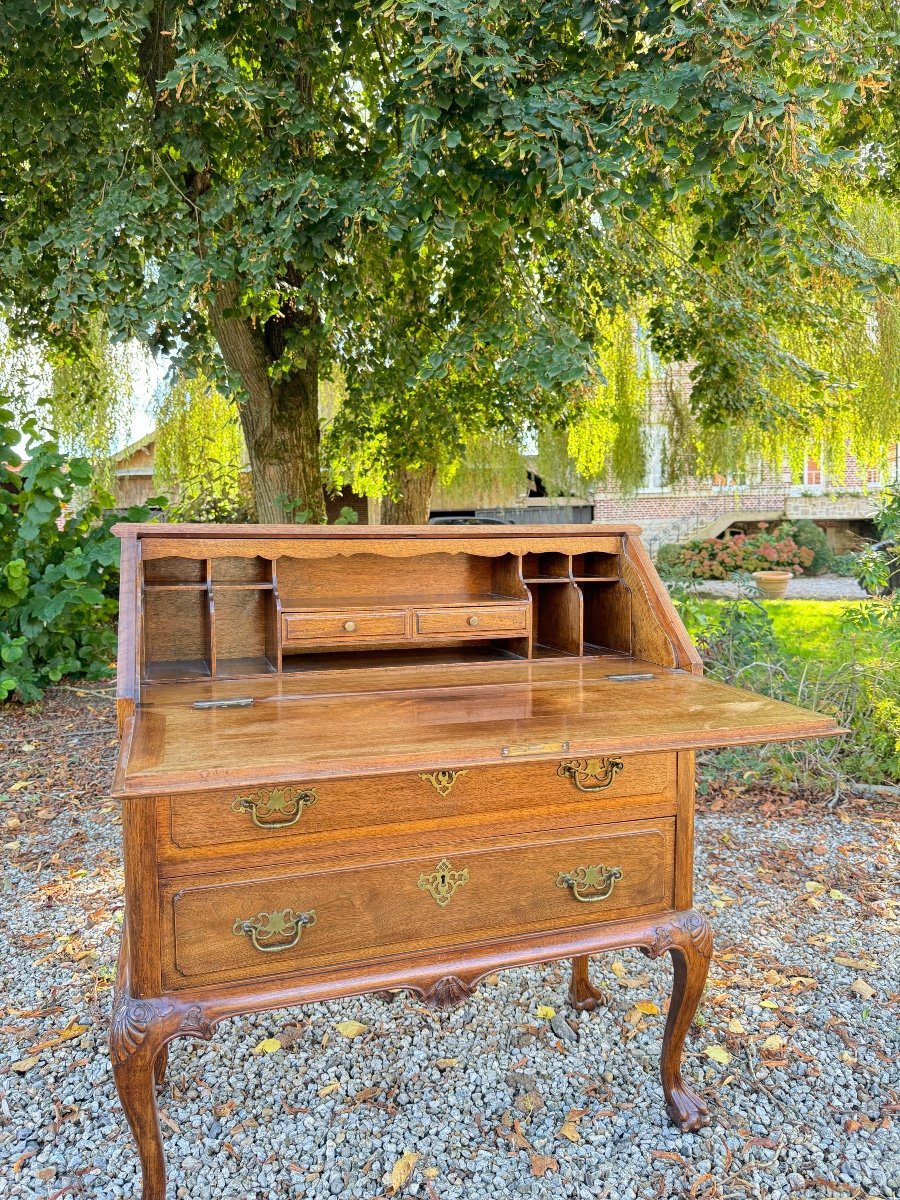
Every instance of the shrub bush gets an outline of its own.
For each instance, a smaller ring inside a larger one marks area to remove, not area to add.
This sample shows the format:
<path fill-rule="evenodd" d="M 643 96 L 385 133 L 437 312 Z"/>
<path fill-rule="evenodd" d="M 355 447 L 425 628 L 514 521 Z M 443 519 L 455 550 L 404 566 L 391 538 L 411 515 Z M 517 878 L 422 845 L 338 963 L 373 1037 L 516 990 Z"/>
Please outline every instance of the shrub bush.
<path fill-rule="evenodd" d="M 825 532 L 811 520 L 803 520 L 780 524 L 779 533 L 790 535 L 799 547 L 813 550 L 813 558 L 805 569 L 807 573 L 814 575 L 822 574 L 832 568 L 835 555 L 828 542 Z"/>
<path fill-rule="evenodd" d="M 756 534 L 739 533 L 718 538 L 691 541 L 679 548 L 681 552 L 680 561 L 671 565 L 685 569 L 690 576 L 699 579 L 723 579 L 733 573 L 772 569 L 788 569 L 798 575 L 813 562 L 816 553 L 809 547 L 800 547 L 791 535 L 761 527 Z"/>
<path fill-rule="evenodd" d="M 832 716 L 849 733 L 844 737 L 721 750 L 705 756 L 717 774 L 747 783 L 756 779 L 838 793 L 857 784 L 894 785 L 900 776 L 900 594 L 853 603 L 842 612 L 840 645 L 834 659 L 816 666 L 784 650 L 767 609 L 747 593 L 733 601 L 700 603 L 680 584 L 671 594 L 695 640 L 709 676 Z"/>
<path fill-rule="evenodd" d="M 831 565 L 831 570 L 836 574 L 843 577 L 855 577 L 855 572 L 857 552 L 848 552 L 840 555 L 835 555 Z"/>
<path fill-rule="evenodd" d="M 113 498 L 99 491 L 72 516 L 63 513 L 79 489 L 88 489 L 92 480 L 90 464 L 83 458 L 66 459 L 51 435 L 43 432 L 33 418 L 23 424 L 27 458 L 24 464 L 15 449 L 21 440 L 10 411 L 0 406 L 0 701 L 11 697 L 25 701 L 39 699 L 45 686 L 66 676 L 97 678 L 109 675 L 115 657 L 119 543 L 109 530 L 118 516 L 109 511 Z M 128 519 L 147 519 L 148 509 L 131 509 Z"/>
<path fill-rule="evenodd" d="M 660 546 L 655 557 L 655 565 L 662 576 L 681 569 L 683 565 L 683 546 L 673 543 L 667 543 Z"/>

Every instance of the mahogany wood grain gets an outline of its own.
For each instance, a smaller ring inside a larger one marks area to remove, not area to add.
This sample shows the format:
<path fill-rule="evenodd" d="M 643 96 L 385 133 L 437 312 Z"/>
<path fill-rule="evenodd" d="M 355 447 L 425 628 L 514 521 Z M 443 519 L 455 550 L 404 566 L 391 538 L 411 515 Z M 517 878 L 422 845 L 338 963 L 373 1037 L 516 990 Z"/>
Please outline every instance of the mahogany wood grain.
<path fill-rule="evenodd" d="M 286 649 L 290 643 L 350 641 L 355 643 L 374 638 L 396 639 L 409 637 L 409 621 L 407 611 L 370 610 L 348 607 L 334 611 L 313 613 L 285 612 L 282 620 L 283 644 Z"/>
<path fill-rule="evenodd" d="M 159 847 L 161 855 L 227 845 L 232 853 L 264 848 L 266 854 L 287 846 L 305 849 L 318 834 L 330 842 L 334 835 L 370 837 L 394 832 L 394 838 L 404 844 L 412 831 L 438 830 L 467 818 L 514 814 L 522 822 L 530 813 L 566 816 L 574 825 L 640 817 L 647 806 L 653 807 L 653 815 L 675 815 L 676 756 L 670 753 L 623 756 L 622 766 L 603 790 L 583 793 L 560 769 L 560 760 L 513 764 L 452 772 L 438 768 L 430 772 L 383 776 L 375 782 L 370 775 L 317 782 L 313 803 L 290 810 L 299 814 L 292 825 L 283 825 L 283 813 L 273 812 L 268 828 L 247 802 L 239 812 L 242 800 L 254 801 L 258 795 L 251 789 L 230 789 L 174 796 L 160 801 Z M 296 795 L 312 787 L 300 777 L 284 787 Z"/>
<path fill-rule="evenodd" d="M 626 534 L 624 559 L 647 602 L 647 608 L 639 633 L 644 634 L 655 626 L 663 632 L 676 654 L 676 665 L 695 674 L 702 674 L 702 662 L 674 606 L 667 590 L 655 570 L 646 549 L 638 537 Z M 644 654 L 645 643 L 641 642 L 634 650 L 640 656 Z M 663 661 L 650 654 L 645 655 L 653 661 Z M 666 651 L 666 645 L 661 643 L 664 655 Z"/>
<path fill-rule="evenodd" d="M 195 788 L 199 785 L 265 783 L 379 772 L 433 769 L 437 761 L 452 769 L 502 762 L 509 747 L 527 747 L 534 759 L 558 758 L 560 744 L 571 757 L 730 745 L 828 735 L 839 731 L 832 718 L 687 673 L 657 669 L 653 678 L 629 682 L 597 676 L 561 683 L 551 672 L 530 683 L 483 683 L 458 671 L 453 686 L 430 688 L 423 669 L 415 686 L 384 692 L 336 692 L 276 699 L 239 709 L 211 710 L 163 707 L 138 711 L 125 788 L 138 794 Z"/>
<path fill-rule="evenodd" d="M 701 678 L 700 660 L 632 526 L 446 527 L 118 526 L 123 543 L 117 704 L 123 740 L 112 793 L 123 800 L 126 922 L 110 1040 L 115 1082 L 141 1157 L 144 1200 L 165 1200 L 165 1171 L 154 1095 L 170 1040 L 183 1035 L 209 1039 L 216 1024 L 230 1015 L 375 991 L 410 989 L 435 1008 L 463 1003 L 484 974 L 519 965 L 572 957 L 571 1003 L 585 1009 L 603 1001 L 588 972 L 592 953 L 629 946 L 672 956 L 675 975 L 659 1066 L 668 1112 L 683 1130 L 708 1123 L 705 1104 L 681 1075 L 682 1047 L 703 990 L 713 940 L 706 919 L 691 910 L 695 749 L 839 733 L 833 719 Z M 315 921 L 301 927 L 293 913 L 314 910 Z"/>
<path fill-rule="evenodd" d="M 693 861 L 695 794 L 695 754 L 691 752 L 681 752 L 677 756 L 676 864 L 675 891 L 675 907 L 684 910 L 691 908 L 693 903 L 693 879 L 694 865 Z"/>
<path fill-rule="evenodd" d="M 118 665 L 116 699 L 118 734 L 122 736 L 126 720 L 132 716 L 140 699 L 141 659 L 140 612 L 140 564 L 139 543 L 135 537 L 124 537 L 121 545 L 120 566 L 118 642 Z"/>
<path fill-rule="evenodd" d="M 515 847 L 477 851 L 446 836 L 427 857 L 407 859 L 398 851 L 395 861 L 373 866 L 349 864 L 342 858 L 309 870 L 282 875 L 211 874 L 200 881 L 165 881 L 161 887 L 163 982 L 171 990 L 187 982 L 209 982 L 283 973 L 510 936 L 523 927 L 536 932 L 673 908 L 674 820 L 629 823 L 562 835 L 523 835 Z M 258 951 L 246 936 L 233 934 L 235 921 L 290 908 L 296 911 L 315 910 L 316 922 L 290 950 Z M 561 873 L 599 865 L 622 872 L 607 899 L 579 902 L 569 887 L 557 884 Z M 422 876 L 431 876 L 444 861 L 462 881 L 444 907 L 421 885 Z"/>
<path fill-rule="evenodd" d="M 706 1105 L 681 1076 L 680 1061 L 683 1043 L 705 981 L 712 941 L 708 923 L 699 912 L 658 914 L 626 921 L 611 921 L 543 934 L 522 934 L 490 944 L 450 948 L 440 953 L 413 954 L 327 969 L 313 973 L 186 989 L 145 1000 L 135 1000 L 131 987 L 126 936 L 111 1023 L 110 1044 L 115 1082 L 142 1161 L 143 1200 L 166 1200 L 164 1156 L 152 1082 L 158 1056 L 175 1037 L 192 1037 L 210 1041 L 219 1022 L 237 1015 L 385 990 L 410 989 L 431 1006 L 444 1007 L 470 999 L 479 980 L 493 972 L 567 957 L 584 960 L 591 954 L 634 946 L 654 957 L 669 952 L 681 978 L 670 1001 L 660 1066 L 666 1105 L 674 1120 L 684 1129 L 696 1129 L 706 1121 Z"/>
<path fill-rule="evenodd" d="M 418 608 L 415 612 L 415 633 L 426 637 L 436 635 L 483 637 L 492 634 L 527 634 L 529 610 L 527 605 L 491 605 L 485 604 L 462 607 L 434 608 Z"/>

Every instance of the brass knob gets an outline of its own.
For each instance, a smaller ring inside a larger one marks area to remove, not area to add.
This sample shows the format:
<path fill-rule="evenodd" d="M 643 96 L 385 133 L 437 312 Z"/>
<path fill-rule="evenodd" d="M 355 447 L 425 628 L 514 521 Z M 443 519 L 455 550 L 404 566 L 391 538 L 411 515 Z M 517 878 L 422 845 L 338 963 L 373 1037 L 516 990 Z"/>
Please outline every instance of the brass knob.
<path fill-rule="evenodd" d="M 346 632 L 351 632 L 355 631 L 357 627 L 355 621 L 349 620 L 344 623 L 343 627 Z"/>
<path fill-rule="evenodd" d="M 468 625 L 473 627 L 479 625 L 479 618 L 473 615 L 468 618 Z"/>

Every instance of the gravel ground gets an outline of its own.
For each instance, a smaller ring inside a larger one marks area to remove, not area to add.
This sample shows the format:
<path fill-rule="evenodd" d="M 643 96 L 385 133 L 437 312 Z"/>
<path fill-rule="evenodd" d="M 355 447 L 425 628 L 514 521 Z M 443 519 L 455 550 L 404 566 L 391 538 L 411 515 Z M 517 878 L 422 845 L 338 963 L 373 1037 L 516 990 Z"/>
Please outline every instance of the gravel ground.
<path fill-rule="evenodd" d="M 708 992 L 686 1053 L 686 1075 L 700 1085 L 710 1104 L 713 1125 L 697 1136 L 679 1134 L 664 1119 L 656 1067 L 669 970 L 632 951 L 598 958 L 593 972 L 610 996 L 606 1007 L 566 1024 L 566 969 L 560 965 L 520 970 L 490 979 L 460 1011 L 436 1016 L 411 999 L 362 998 L 231 1021 L 219 1027 L 212 1043 L 175 1042 L 161 1108 L 170 1172 L 169 1198 L 293 1198 L 415 1196 L 430 1200 L 532 1197 L 603 1198 L 892 1197 L 900 1195 L 900 1080 L 897 1009 L 900 993 L 896 867 L 900 832 L 887 811 L 856 800 L 831 809 L 823 801 L 712 788 L 698 815 L 699 907 L 712 917 L 717 939 Z M 138 1196 L 136 1155 L 115 1097 L 104 1039 L 122 908 L 117 808 L 105 795 L 115 754 L 110 696 L 97 689 L 87 696 L 57 689 L 39 709 L 0 709 L 0 790 L 4 839 L 0 1053 L 0 1196 L 47 1200 L 73 1195 L 109 1200 Z M 335 1027 L 347 1019 L 366 1027 L 350 1040 Z M 269 1054 L 258 1045 L 274 1037 L 281 1045 Z"/>
<path fill-rule="evenodd" d="M 833 574 L 826 574 L 819 576 L 799 576 L 789 583 L 786 599 L 845 600 L 858 600 L 866 598 L 866 594 L 855 579 Z M 698 594 L 702 596 L 721 598 L 733 598 L 739 594 L 739 584 L 725 580 L 709 580 L 698 584 Z"/>

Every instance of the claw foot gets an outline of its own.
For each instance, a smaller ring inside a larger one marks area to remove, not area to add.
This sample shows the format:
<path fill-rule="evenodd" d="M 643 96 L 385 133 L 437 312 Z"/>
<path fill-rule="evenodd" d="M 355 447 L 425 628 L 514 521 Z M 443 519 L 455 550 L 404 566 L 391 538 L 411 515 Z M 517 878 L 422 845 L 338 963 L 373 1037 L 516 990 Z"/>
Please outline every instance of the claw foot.
<path fill-rule="evenodd" d="M 683 1082 L 680 1085 L 673 1087 L 666 1101 L 666 1110 L 672 1122 L 680 1128 L 682 1132 L 696 1132 L 711 1124 L 707 1106 L 697 1093 Z"/>

